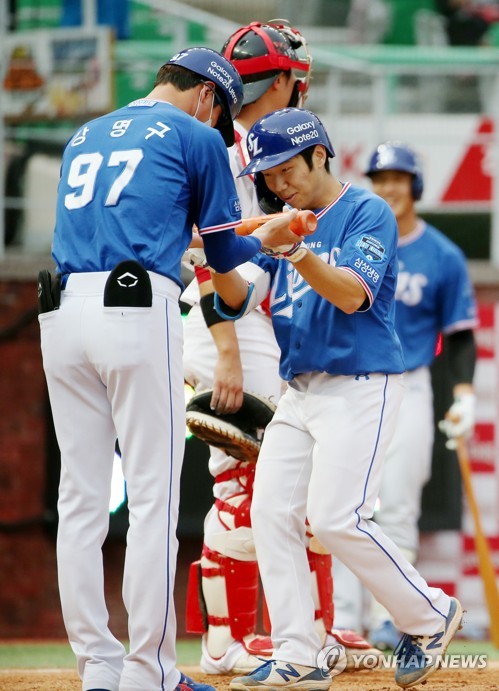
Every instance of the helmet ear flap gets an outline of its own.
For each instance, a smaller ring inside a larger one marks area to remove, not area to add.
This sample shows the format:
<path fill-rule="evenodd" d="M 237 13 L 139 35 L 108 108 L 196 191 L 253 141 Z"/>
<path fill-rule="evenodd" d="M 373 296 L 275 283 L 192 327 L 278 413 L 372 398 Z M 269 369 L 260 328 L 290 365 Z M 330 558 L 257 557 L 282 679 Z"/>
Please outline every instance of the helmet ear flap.
<path fill-rule="evenodd" d="M 272 192 L 270 190 L 266 185 L 264 177 L 262 173 L 256 173 L 254 180 L 255 189 L 259 205 L 262 211 L 267 214 L 281 213 L 284 207 L 284 202 Z"/>
<path fill-rule="evenodd" d="M 417 172 L 417 173 L 413 174 L 412 185 L 411 190 L 413 199 L 418 202 L 421 198 L 423 193 L 423 179 L 421 173 Z"/>

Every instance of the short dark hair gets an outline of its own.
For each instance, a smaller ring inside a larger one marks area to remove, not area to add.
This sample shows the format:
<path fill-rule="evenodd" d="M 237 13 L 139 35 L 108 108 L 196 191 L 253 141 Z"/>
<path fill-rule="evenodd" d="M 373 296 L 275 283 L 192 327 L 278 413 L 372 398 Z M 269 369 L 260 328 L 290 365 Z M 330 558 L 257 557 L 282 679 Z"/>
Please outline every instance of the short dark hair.
<path fill-rule="evenodd" d="M 190 70 L 175 64 L 165 63 L 159 70 L 156 76 L 154 87 L 162 84 L 166 84 L 170 83 L 180 91 L 186 91 L 193 88 L 204 81 L 201 76 Z"/>
<path fill-rule="evenodd" d="M 187 91 L 202 83 L 206 84 L 206 79 L 194 72 L 188 69 L 175 64 L 165 63 L 159 70 L 156 76 L 154 87 L 163 84 L 171 83 L 176 88 L 180 91 Z M 224 93 L 216 83 L 214 83 L 214 88 L 218 103 L 222 109 L 222 118 L 230 120 L 231 116 L 226 104 L 226 97 Z"/>
<path fill-rule="evenodd" d="M 310 171 L 313 169 L 313 165 L 312 161 L 313 153 L 317 145 L 314 145 L 302 151 L 297 154 L 303 157 Z M 330 172 L 329 158 L 330 158 L 329 154 L 326 152 L 325 168 L 327 172 Z"/>

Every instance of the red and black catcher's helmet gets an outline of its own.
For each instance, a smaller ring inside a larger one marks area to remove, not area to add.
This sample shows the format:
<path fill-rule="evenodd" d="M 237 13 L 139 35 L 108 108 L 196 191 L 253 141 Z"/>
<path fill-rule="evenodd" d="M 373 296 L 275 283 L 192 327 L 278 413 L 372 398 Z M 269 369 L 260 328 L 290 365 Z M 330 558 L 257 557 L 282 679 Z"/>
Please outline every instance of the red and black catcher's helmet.
<path fill-rule="evenodd" d="M 233 63 L 242 78 L 244 91 L 243 105 L 253 103 L 267 91 L 279 73 L 294 70 L 305 74 L 302 78 L 297 79 L 289 105 L 291 107 L 301 107 L 305 100 L 310 80 L 312 60 L 305 38 L 284 19 L 275 19 L 265 24 L 253 22 L 233 33 L 222 48 L 222 54 Z M 301 48 L 304 57 L 299 57 L 298 52 Z"/>

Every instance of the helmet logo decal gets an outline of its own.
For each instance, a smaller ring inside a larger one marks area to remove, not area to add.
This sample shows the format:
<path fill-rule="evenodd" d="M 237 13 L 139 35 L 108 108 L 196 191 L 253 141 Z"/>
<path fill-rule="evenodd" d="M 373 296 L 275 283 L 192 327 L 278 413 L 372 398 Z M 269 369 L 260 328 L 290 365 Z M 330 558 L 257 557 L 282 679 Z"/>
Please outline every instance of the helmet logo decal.
<path fill-rule="evenodd" d="M 252 157 L 254 157 L 261 153 L 262 153 L 262 149 L 258 143 L 258 136 L 255 136 L 251 131 L 247 138 L 247 147 L 249 152 Z"/>
<path fill-rule="evenodd" d="M 378 155 L 377 168 L 384 168 L 392 165 L 396 163 L 396 153 L 393 148 L 385 145 L 380 145 L 378 148 Z"/>
<path fill-rule="evenodd" d="M 214 61 L 211 61 L 210 67 L 208 68 L 207 73 L 215 78 L 216 81 L 220 82 L 226 89 L 229 93 L 234 103 L 237 103 L 238 99 L 237 95 L 232 85 L 234 80 L 225 69 L 221 65 Z"/>

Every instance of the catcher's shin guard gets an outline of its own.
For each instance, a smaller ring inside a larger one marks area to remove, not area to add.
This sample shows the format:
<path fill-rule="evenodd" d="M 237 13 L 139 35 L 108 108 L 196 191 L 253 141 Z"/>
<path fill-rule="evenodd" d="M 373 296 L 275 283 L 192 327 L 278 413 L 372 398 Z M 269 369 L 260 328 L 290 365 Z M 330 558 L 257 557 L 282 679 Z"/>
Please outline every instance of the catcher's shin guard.
<path fill-rule="evenodd" d="M 332 568 L 332 555 L 325 551 L 316 538 L 311 537 L 307 553 L 309 563 L 312 582 L 312 590 L 315 606 L 315 620 L 318 631 L 324 636 L 331 631 L 333 625 L 334 615 Z"/>
<path fill-rule="evenodd" d="M 311 538 L 307 553 L 310 571 L 312 591 L 315 607 L 314 613 L 316 626 L 324 641 L 327 635 L 332 629 L 334 617 L 333 589 L 332 568 L 332 558 L 330 554 L 326 552 L 315 538 Z M 263 620 L 264 630 L 270 634 L 271 629 L 271 623 L 265 599 L 263 600 Z"/>
<path fill-rule="evenodd" d="M 241 641 L 246 637 L 255 633 L 258 601 L 258 569 L 256 561 L 239 561 L 209 549 L 205 544 L 201 561 L 192 563 L 190 571 L 188 587 L 186 613 L 186 630 L 190 633 L 208 633 L 207 644 L 211 657 L 219 657 L 224 654 L 233 641 Z"/>

